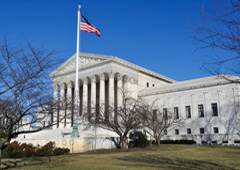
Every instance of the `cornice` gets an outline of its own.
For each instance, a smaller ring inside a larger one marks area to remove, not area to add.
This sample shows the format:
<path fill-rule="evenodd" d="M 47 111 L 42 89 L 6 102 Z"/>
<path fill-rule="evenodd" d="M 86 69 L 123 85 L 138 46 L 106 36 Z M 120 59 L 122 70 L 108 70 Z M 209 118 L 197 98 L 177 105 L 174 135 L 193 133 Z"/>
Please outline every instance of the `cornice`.
<path fill-rule="evenodd" d="M 115 58 L 113 60 L 117 63 L 119 63 L 123 65 L 138 71 L 152 76 L 152 77 L 156 77 L 156 78 L 164 80 L 168 82 L 173 83 L 177 82 L 177 81 L 164 76 L 149 70 L 132 63 L 128 62 L 117 57 L 113 57 Z"/>
<path fill-rule="evenodd" d="M 115 63 L 123 66 L 137 71 L 145 74 L 149 75 L 158 79 L 160 79 L 169 83 L 173 83 L 177 82 L 177 81 L 151 71 L 139 66 L 128 62 L 117 57 L 111 56 L 94 54 L 86 53 L 80 53 L 80 57 L 92 58 L 97 59 L 101 59 L 102 61 L 97 62 L 93 64 L 80 67 L 79 70 L 80 71 L 96 67 L 110 63 Z M 74 70 L 67 73 L 64 73 L 60 75 L 55 75 L 61 70 L 66 69 L 67 66 L 72 63 L 75 63 L 76 54 L 75 54 L 71 57 L 54 71 L 50 74 L 50 75 L 51 78 L 55 78 L 70 74 L 74 73 L 76 71 Z"/>
<path fill-rule="evenodd" d="M 206 81 L 198 82 L 200 83 L 185 84 L 181 84 L 182 82 L 177 83 L 175 84 L 176 86 L 171 87 L 171 85 L 169 85 L 162 87 L 158 87 L 150 89 L 144 90 L 146 91 L 141 91 L 139 95 L 141 97 L 149 96 L 153 95 L 162 94 L 178 92 L 187 91 L 189 90 L 202 89 L 211 87 L 224 85 L 229 84 L 234 84 L 232 83 L 239 84 L 236 82 L 227 80 L 223 78 L 218 78 L 220 79 L 215 79 Z M 217 76 L 213 76 L 212 78 L 216 77 Z M 210 76 L 209 78 L 211 78 Z M 208 79 L 207 77 L 206 79 Z M 199 80 L 201 80 L 200 78 Z"/>

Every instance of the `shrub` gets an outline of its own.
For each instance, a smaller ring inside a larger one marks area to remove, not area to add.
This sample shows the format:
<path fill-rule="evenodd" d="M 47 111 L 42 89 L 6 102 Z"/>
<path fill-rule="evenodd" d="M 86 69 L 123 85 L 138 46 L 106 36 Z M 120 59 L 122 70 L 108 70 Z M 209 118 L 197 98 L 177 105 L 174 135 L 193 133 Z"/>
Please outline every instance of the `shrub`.
<path fill-rule="evenodd" d="M 24 143 L 22 145 L 21 143 L 22 152 L 23 150 L 24 157 L 30 157 L 35 155 L 35 150 L 36 152 L 35 148 L 36 149 L 32 144 L 28 144 Z"/>
<path fill-rule="evenodd" d="M 192 140 L 161 140 L 160 143 L 163 144 L 196 144 L 196 141 Z"/>
<path fill-rule="evenodd" d="M 35 156 L 52 156 L 53 155 L 53 151 L 50 150 L 45 148 L 41 148 L 37 150 L 35 154 L 37 155 Z"/>
<path fill-rule="evenodd" d="M 131 139 L 130 143 L 129 141 L 130 147 L 147 147 L 149 145 L 149 141 L 147 139 L 146 135 L 139 131 L 135 131 L 132 133 L 131 131 L 129 138 L 130 136 L 130 141 Z"/>
<path fill-rule="evenodd" d="M 19 144 L 19 143 L 15 141 L 10 144 L 3 150 L 2 157 L 5 158 L 20 158 L 24 157 L 41 156 L 49 156 L 66 154 L 70 152 L 71 151 L 67 148 L 55 148 L 55 143 L 53 142 L 49 142 L 43 146 L 41 148 L 39 145 L 36 147 L 35 148 L 32 144 L 22 143 L 24 144 Z"/>
<path fill-rule="evenodd" d="M 49 142 L 42 147 L 37 149 L 36 154 L 36 156 L 52 156 L 53 154 L 53 153 L 55 147 L 55 143 L 53 142 Z"/>
<path fill-rule="evenodd" d="M 60 155 L 67 154 L 71 151 L 67 148 L 55 148 L 53 152 L 55 156 L 56 155 Z"/>
<path fill-rule="evenodd" d="M 55 142 L 50 142 L 52 141 L 49 142 L 42 147 L 44 149 L 50 150 L 53 151 L 55 147 Z"/>
<path fill-rule="evenodd" d="M 22 149 L 18 142 L 15 141 L 13 142 L 6 147 L 3 151 L 2 157 L 5 158 L 22 158 L 24 155 L 22 151 Z"/>

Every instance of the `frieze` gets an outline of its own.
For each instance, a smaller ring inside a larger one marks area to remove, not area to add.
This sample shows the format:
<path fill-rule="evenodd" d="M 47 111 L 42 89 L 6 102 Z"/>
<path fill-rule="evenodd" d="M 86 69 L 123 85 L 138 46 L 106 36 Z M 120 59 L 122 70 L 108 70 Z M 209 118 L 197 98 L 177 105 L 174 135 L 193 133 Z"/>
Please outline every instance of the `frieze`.
<path fill-rule="evenodd" d="M 92 65 L 96 63 L 98 63 L 102 61 L 101 59 L 89 58 L 84 57 L 80 57 L 79 60 L 79 68 Z M 60 70 L 54 75 L 58 76 L 56 75 L 62 75 L 62 74 L 70 72 L 75 71 L 76 67 L 75 61 L 77 60 L 75 59 L 72 60 L 72 61 L 67 64 Z"/>
<path fill-rule="evenodd" d="M 210 96 L 212 98 L 216 98 L 217 97 L 217 93 L 213 92 L 215 93 L 211 93 Z"/>

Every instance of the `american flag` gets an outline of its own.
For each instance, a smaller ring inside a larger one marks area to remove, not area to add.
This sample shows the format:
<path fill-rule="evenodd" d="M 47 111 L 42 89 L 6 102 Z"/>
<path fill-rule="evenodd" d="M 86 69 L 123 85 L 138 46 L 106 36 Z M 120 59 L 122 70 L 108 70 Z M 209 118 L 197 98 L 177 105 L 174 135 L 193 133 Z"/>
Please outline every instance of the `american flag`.
<path fill-rule="evenodd" d="M 96 33 L 96 34 L 99 38 L 101 35 L 100 30 L 98 29 L 90 22 L 82 15 L 81 16 L 81 31 L 84 31 L 90 33 Z"/>

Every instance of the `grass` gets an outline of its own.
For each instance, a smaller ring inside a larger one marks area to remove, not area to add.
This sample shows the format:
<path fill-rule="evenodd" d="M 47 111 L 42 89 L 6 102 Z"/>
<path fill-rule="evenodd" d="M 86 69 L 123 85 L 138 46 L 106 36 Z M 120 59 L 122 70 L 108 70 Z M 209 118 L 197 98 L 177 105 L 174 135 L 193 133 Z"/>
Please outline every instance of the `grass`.
<path fill-rule="evenodd" d="M 164 145 L 154 150 L 140 150 L 132 152 L 121 152 L 115 150 L 115 152 L 111 151 L 105 151 L 105 153 L 89 153 L 75 154 L 52 157 L 38 157 L 22 159 L 10 160 L 3 160 L 3 162 L 13 165 L 15 164 L 8 162 L 13 160 L 18 165 L 13 168 L 18 169 L 45 170 L 47 169 L 52 170 L 70 170 L 85 169 L 90 170 L 101 169 L 105 170 L 112 169 L 116 170 L 127 169 L 132 170 L 139 169 L 137 170 L 154 169 L 181 169 L 204 170 L 213 169 L 220 170 L 236 169 L 240 169 L 240 147 L 207 146 L 181 145 Z"/>

